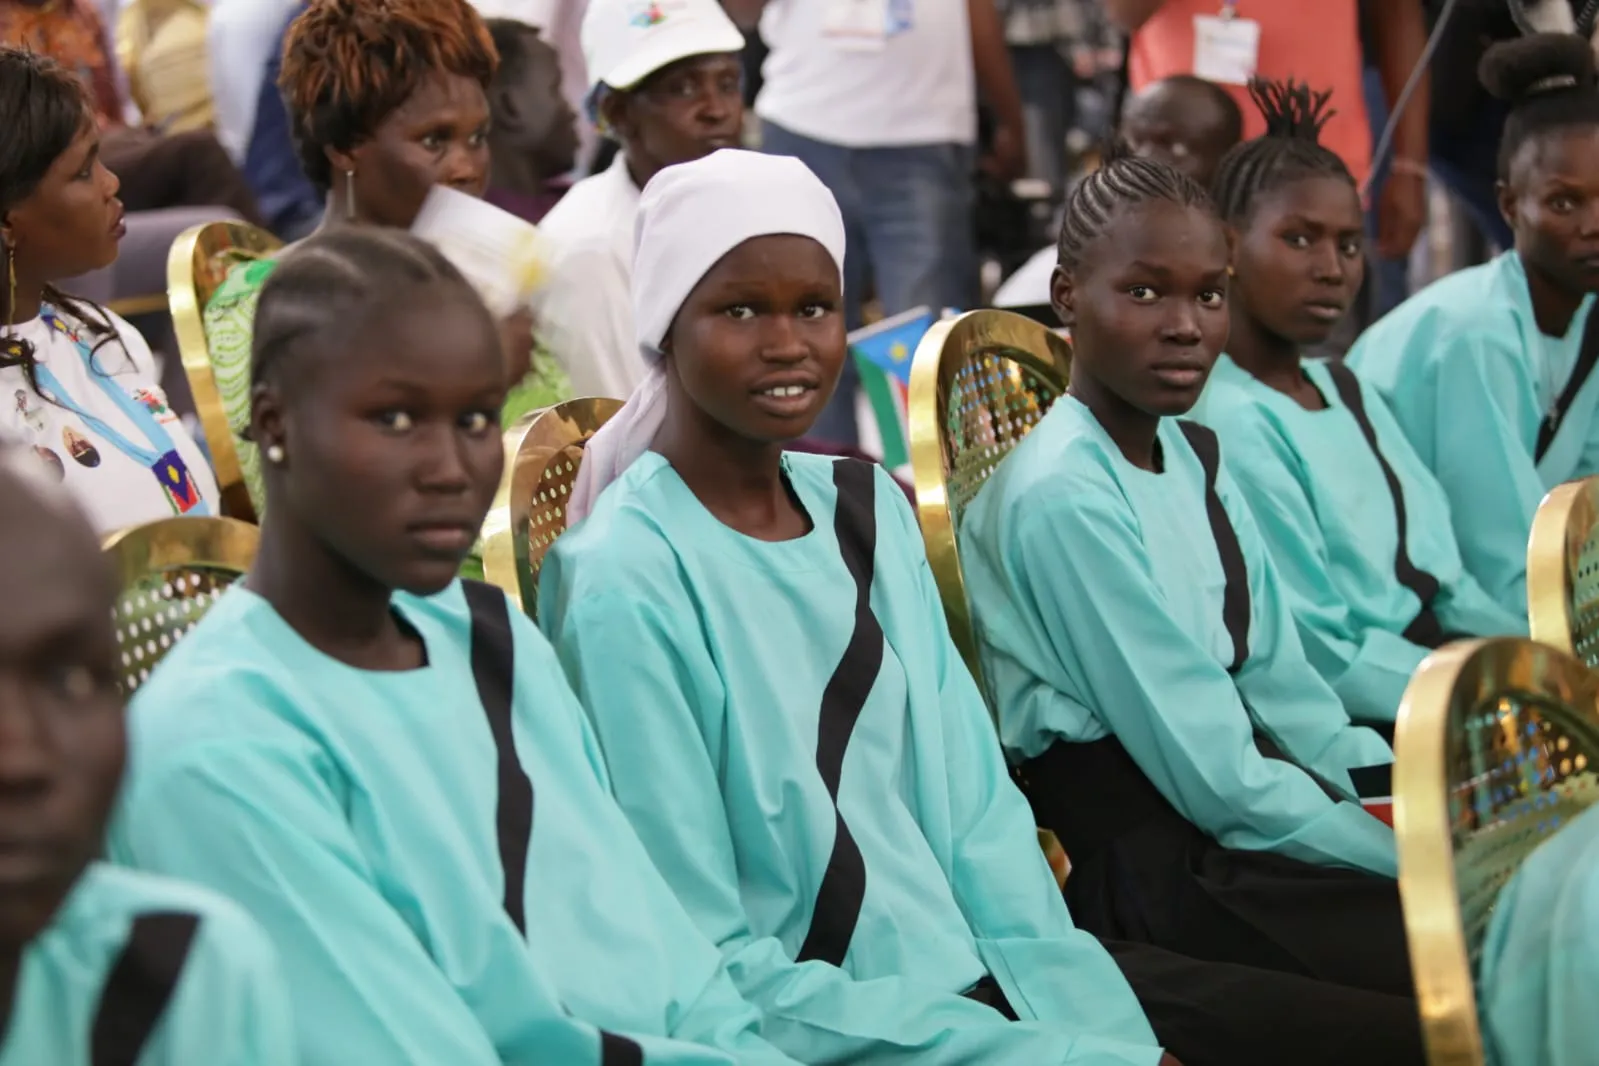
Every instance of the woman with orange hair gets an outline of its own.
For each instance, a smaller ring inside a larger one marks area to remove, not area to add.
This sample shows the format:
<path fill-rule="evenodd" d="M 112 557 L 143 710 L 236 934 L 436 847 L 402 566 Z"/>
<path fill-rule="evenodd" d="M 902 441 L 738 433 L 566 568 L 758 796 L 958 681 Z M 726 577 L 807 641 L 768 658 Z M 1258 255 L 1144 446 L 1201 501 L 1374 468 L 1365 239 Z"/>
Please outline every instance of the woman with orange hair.
<path fill-rule="evenodd" d="M 300 164 L 327 204 L 322 228 L 353 224 L 409 229 L 432 185 L 442 185 L 482 198 L 488 185 L 490 109 L 486 92 L 499 61 L 485 23 L 465 0 L 313 0 L 287 30 L 279 79 Z M 277 260 L 247 262 L 235 268 L 205 308 L 205 335 L 235 443 L 257 511 L 263 504 L 258 450 L 241 436 L 249 418 L 249 364 L 256 298 Z M 542 370 L 508 401 L 508 414 L 553 402 L 565 386 Z M 519 382 L 529 369 L 530 321 L 518 315 L 511 376 Z"/>

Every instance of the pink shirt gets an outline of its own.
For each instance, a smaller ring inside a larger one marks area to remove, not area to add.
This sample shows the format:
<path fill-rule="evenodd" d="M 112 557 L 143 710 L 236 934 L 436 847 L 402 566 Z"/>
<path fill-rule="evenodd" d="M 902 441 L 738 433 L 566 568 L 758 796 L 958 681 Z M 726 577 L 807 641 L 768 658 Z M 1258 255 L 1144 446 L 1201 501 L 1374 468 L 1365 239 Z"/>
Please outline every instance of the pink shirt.
<path fill-rule="evenodd" d="M 1307 83 L 1316 91 L 1332 89 L 1330 107 L 1336 111 L 1322 132 L 1321 143 L 1340 155 L 1358 182 L 1364 182 L 1370 169 L 1373 137 L 1362 93 L 1362 57 L 1356 0 L 1237 0 L 1236 15 L 1260 23 L 1258 74 L 1269 79 L 1293 78 Z M 1222 0 L 1166 0 L 1160 9 L 1139 29 L 1132 42 L 1129 73 L 1133 90 L 1170 75 L 1194 72 L 1194 16 L 1220 14 Z M 1264 133 L 1264 121 L 1242 85 L 1225 87 L 1243 108 L 1246 139 Z"/>

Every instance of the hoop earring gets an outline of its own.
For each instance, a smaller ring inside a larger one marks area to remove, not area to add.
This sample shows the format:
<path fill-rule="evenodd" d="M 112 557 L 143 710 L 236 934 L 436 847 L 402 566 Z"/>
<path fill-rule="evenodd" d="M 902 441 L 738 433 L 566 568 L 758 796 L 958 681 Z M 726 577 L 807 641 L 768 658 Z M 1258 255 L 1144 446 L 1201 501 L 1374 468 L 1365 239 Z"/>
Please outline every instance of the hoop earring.
<path fill-rule="evenodd" d="M 346 200 L 346 220 L 352 222 L 356 220 L 356 205 L 354 179 L 354 170 L 345 170 Z"/>

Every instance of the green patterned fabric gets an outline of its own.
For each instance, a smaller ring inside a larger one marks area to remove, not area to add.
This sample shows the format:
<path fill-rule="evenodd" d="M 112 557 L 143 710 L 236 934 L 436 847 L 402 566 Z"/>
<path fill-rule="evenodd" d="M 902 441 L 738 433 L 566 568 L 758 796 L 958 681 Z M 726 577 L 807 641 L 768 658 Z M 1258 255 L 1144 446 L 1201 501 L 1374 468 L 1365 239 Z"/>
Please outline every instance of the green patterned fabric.
<path fill-rule="evenodd" d="M 253 320 L 260 289 L 277 263 L 274 259 L 242 261 L 231 269 L 204 309 L 203 326 L 212 369 L 250 499 L 258 516 L 262 513 L 265 500 L 258 449 L 239 434 L 249 423 L 250 361 Z"/>
<path fill-rule="evenodd" d="M 232 268 L 203 311 L 206 342 L 212 367 L 248 491 L 257 516 L 264 514 L 265 498 L 259 450 L 239 434 L 249 423 L 250 359 L 253 318 L 261 289 L 277 263 L 273 259 L 244 261 Z M 526 413 L 570 399 L 570 384 L 553 356 L 541 348 L 535 352 L 534 368 L 508 395 L 502 414 L 502 426 L 507 427 Z M 481 543 L 463 567 L 463 576 L 482 579 Z"/>

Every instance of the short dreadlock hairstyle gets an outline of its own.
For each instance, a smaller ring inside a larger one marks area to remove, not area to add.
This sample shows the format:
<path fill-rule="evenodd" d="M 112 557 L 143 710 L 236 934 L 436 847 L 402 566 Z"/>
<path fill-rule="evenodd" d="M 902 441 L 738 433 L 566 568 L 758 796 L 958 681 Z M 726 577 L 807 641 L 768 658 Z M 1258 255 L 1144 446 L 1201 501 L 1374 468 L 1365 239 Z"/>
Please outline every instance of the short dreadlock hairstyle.
<path fill-rule="evenodd" d="M 1123 144 L 1115 144 L 1109 151 L 1102 166 L 1081 180 L 1068 198 L 1057 247 L 1059 265 L 1069 271 L 1077 267 L 1086 248 L 1103 234 L 1121 209 L 1149 202 L 1166 201 L 1186 207 L 1214 210 L 1209 196 L 1202 186 L 1168 164 L 1132 155 Z"/>
<path fill-rule="evenodd" d="M 1479 66 L 1479 79 L 1492 95 L 1509 104 L 1510 110 L 1505 122 L 1497 163 L 1498 178 L 1507 179 L 1510 161 L 1525 142 L 1558 127 L 1599 125 L 1599 88 L 1596 84 L 1595 58 L 1588 40 L 1571 34 L 1545 33 L 1497 43 L 1488 49 Z"/>
<path fill-rule="evenodd" d="M 1314 92 L 1305 84 L 1291 80 L 1275 81 L 1252 79 L 1249 88 L 1250 95 L 1265 120 L 1266 133 L 1236 146 L 1222 158 L 1212 184 L 1212 194 L 1223 219 L 1233 225 L 1244 222 L 1261 195 L 1288 183 L 1312 177 L 1338 178 L 1356 187 L 1356 180 L 1340 156 L 1318 143 L 1320 131 L 1336 111 L 1328 108 L 1331 91 Z"/>
<path fill-rule="evenodd" d="M 326 148 L 347 151 L 372 136 L 386 118 L 409 99 L 427 77 L 441 71 L 476 80 L 487 91 L 499 60 L 485 23 L 466 0 L 313 0 L 291 25 L 285 39 L 279 86 L 289 113 L 296 150 L 307 177 L 322 194 L 329 190 L 332 176 Z"/>

